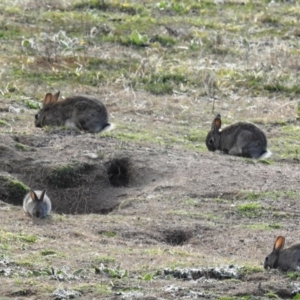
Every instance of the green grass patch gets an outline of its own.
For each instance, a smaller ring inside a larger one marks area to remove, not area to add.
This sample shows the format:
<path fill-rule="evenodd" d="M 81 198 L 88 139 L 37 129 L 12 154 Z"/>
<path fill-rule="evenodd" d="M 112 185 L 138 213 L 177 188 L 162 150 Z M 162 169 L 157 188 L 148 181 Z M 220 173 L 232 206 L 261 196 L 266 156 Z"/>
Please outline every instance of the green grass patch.
<path fill-rule="evenodd" d="M 275 293 L 271 291 L 270 291 L 266 293 L 265 292 L 264 296 L 270 299 L 280 299 L 280 297 Z"/>
<path fill-rule="evenodd" d="M 55 255 L 56 253 L 57 252 L 53 250 L 49 250 L 45 249 L 45 250 L 40 251 L 40 254 L 43 256 Z"/>
<path fill-rule="evenodd" d="M 206 135 L 207 137 L 208 130 L 192 129 L 190 129 L 188 134 L 185 135 L 185 139 L 188 141 L 192 142 L 205 143 Z"/>
<path fill-rule="evenodd" d="M 252 191 L 246 191 L 244 190 L 239 193 L 236 197 L 236 199 L 242 200 L 257 201 L 268 199 L 274 200 L 289 199 L 298 199 L 300 196 L 300 192 L 295 190 L 285 190 L 260 192 Z"/>
<path fill-rule="evenodd" d="M 3 243 L 9 242 L 12 241 L 14 242 L 15 241 L 29 243 L 35 243 L 37 239 L 38 238 L 34 235 L 27 234 L 21 233 L 14 233 L 2 231 L 0 231 L 0 242 Z"/>
<path fill-rule="evenodd" d="M 253 274 L 258 273 L 264 272 L 264 269 L 262 267 L 258 266 L 245 266 L 239 269 L 239 273 L 241 276 Z"/>
<path fill-rule="evenodd" d="M 98 265 L 102 264 L 106 264 L 115 263 L 116 262 L 115 258 L 108 255 L 96 255 L 92 260 L 93 264 Z"/>
<path fill-rule="evenodd" d="M 259 159 L 257 162 L 261 164 L 267 165 L 271 165 L 274 163 L 270 160 L 266 159 Z"/>
<path fill-rule="evenodd" d="M 16 149 L 23 151 L 28 151 L 29 150 L 28 146 L 25 145 L 20 143 L 16 143 L 15 146 Z"/>
<path fill-rule="evenodd" d="M 96 9 L 101 11 L 110 12 L 118 12 L 125 13 L 129 15 L 142 15 L 144 14 L 145 6 L 141 4 L 136 3 L 124 2 L 125 3 L 119 2 L 114 2 L 91 0 L 88 0 L 84 1 L 78 1 L 73 4 L 71 8 L 74 9 L 82 11 L 82 10 L 87 9 Z"/>
<path fill-rule="evenodd" d="M 151 37 L 149 41 L 152 44 L 159 43 L 161 46 L 166 47 L 174 46 L 177 42 L 174 38 L 166 36 L 158 35 L 154 35 L 156 36 Z"/>
<path fill-rule="evenodd" d="M 259 203 L 253 202 L 249 202 L 251 203 L 240 204 L 237 208 L 238 212 L 243 215 L 249 217 L 256 217 L 261 215 L 262 211 L 262 207 Z"/>
<path fill-rule="evenodd" d="M 5 121 L 0 119 L 0 126 L 9 126 L 9 124 Z"/>
<path fill-rule="evenodd" d="M 112 293 L 110 285 L 103 283 L 83 283 L 74 286 L 74 290 L 75 290 L 82 293 L 83 294 L 88 294 L 93 293 L 99 296 L 107 296 L 111 294 Z"/>
<path fill-rule="evenodd" d="M 268 230 L 279 229 L 284 227 L 283 225 L 278 223 L 271 224 L 257 223 L 259 224 L 254 224 L 246 225 L 245 227 L 250 229 L 257 230 Z"/>
<path fill-rule="evenodd" d="M 31 109 L 40 109 L 40 103 L 37 102 L 33 100 L 25 100 L 24 102 L 27 107 Z"/>
<path fill-rule="evenodd" d="M 104 231 L 100 233 L 102 235 L 106 237 L 114 237 L 118 234 L 116 232 L 110 231 Z"/>
<path fill-rule="evenodd" d="M 288 271 L 287 276 L 293 280 L 299 280 L 300 278 L 300 273 L 298 272 L 289 272 Z"/>
<path fill-rule="evenodd" d="M 141 82 L 144 86 L 145 90 L 146 90 L 155 95 L 159 95 L 172 94 L 174 89 L 178 84 L 183 83 L 183 84 L 187 83 L 187 77 L 182 73 L 171 73 L 167 74 L 152 74 L 148 77 L 144 77 Z"/>

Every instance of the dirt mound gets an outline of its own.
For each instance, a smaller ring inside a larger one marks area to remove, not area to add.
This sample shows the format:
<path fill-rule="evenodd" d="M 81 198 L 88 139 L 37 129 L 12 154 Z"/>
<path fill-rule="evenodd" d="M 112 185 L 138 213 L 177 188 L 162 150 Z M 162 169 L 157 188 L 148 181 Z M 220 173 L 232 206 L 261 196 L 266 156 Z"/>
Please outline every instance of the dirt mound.
<path fill-rule="evenodd" d="M 241 158 L 211 153 L 204 154 L 173 149 L 138 147 L 110 138 L 88 134 L 79 134 L 75 131 L 54 131 L 50 133 L 44 132 L 40 135 L 3 137 L 0 147 L 0 168 L 2 184 L 0 191 L 1 200 L 17 205 L 21 205 L 23 197 L 29 188 L 36 189 L 46 189 L 53 205 L 53 210 L 58 213 L 70 214 L 97 213 L 107 214 L 116 208 L 126 199 L 142 195 L 146 197 L 151 197 L 158 193 L 166 195 L 188 195 L 192 198 L 226 198 L 234 199 L 242 197 L 241 190 L 272 190 L 287 186 L 291 189 L 298 189 L 299 170 L 296 165 L 265 165 Z M 191 234 L 185 231 L 172 231 L 165 232 L 165 243 L 180 245 L 190 238 Z M 284 180 L 282 174 L 289 174 Z"/>
<path fill-rule="evenodd" d="M 66 131 L 58 132 L 54 131 L 49 134 L 38 136 L 21 136 L 3 137 L 4 144 L 0 145 L 0 172 L 4 172 L 0 177 L 1 184 L 0 196 L 3 201 L 16 205 L 21 205 L 24 197 L 30 188 L 35 189 L 46 189 L 53 205 L 53 210 L 59 213 L 69 214 L 92 213 L 108 213 L 117 207 L 121 200 L 119 196 L 125 193 L 126 188 L 133 189 L 144 182 L 145 176 L 141 176 L 139 171 L 130 153 L 111 151 L 117 144 L 112 140 L 96 140 L 94 135 L 80 135 L 71 131 L 66 135 Z M 80 147 L 74 146 L 77 141 L 81 145 L 90 145 L 87 147 Z"/>

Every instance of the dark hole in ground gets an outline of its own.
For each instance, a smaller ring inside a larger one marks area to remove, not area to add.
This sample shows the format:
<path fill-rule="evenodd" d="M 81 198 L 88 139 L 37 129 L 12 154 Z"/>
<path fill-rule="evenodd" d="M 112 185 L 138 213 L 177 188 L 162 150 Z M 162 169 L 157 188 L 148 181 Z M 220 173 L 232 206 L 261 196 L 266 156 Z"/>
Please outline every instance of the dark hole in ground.
<path fill-rule="evenodd" d="M 125 187 L 129 185 L 132 177 L 132 165 L 131 160 L 127 157 L 123 157 L 125 158 L 116 158 L 111 161 L 107 169 L 107 172 L 110 184 L 115 187 Z"/>
<path fill-rule="evenodd" d="M 182 245 L 194 236 L 191 230 L 189 229 L 168 229 L 170 230 L 166 230 L 163 232 L 164 240 L 166 243 L 174 246 L 177 245 Z"/>

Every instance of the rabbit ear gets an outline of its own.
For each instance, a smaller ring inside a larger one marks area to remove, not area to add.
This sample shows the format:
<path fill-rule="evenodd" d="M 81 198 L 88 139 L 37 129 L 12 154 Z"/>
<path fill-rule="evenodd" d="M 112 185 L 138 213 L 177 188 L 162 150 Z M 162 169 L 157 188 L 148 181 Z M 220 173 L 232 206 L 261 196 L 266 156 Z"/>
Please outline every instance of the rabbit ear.
<path fill-rule="evenodd" d="M 51 93 L 47 93 L 45 96 L 43 103 L 43 106 L 46 106 L 52 104 L 52 94 Z"/>
<path fill-rule="evenodd" d="M 212 127 L 213 129 L 218 130 L 221 128 L 221 117 L 219 113 L 215 118 L 213 122 Z"/>
<path fill-rule="evenodd" d="M 285 242 L 285 238 L 282 236 L 278 236 L 275 242 L 274 247 L 274 251 L 277 251 L 278 252 L 283 249 Z"/>
<path fill-rule="evenodd" d="M 46 191 L 46 189 L 44 189 L 41 194 L 39 200 L 39 201 L 43 201 Z"/>
<path fill-rule="evenodd" d="M 59 91 L 53 95 L 52 98 L 52 102 L 50 103 L 55 104 L 57 102 L 60 94 L 60 91 Z"/>
<path fill-rule="evenodd" d="M 37 201 L 38 199 L 37 195 L 36 194 L 32 189 L 30 192 L 31 199 L 34 201 Z"/>

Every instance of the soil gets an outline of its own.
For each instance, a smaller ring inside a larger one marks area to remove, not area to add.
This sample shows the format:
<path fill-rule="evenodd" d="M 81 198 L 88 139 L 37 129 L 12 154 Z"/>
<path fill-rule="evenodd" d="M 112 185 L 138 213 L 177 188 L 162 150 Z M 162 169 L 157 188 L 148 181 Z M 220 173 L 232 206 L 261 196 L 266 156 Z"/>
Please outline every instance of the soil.
<path fill-rule="evenodd" d="M 45 219 L 32 219 L 23 213 L 21 206 L 24 195 L 10 193 L 6 184 L 0 186 L 2 226 L 8 232 L 38 235 L 38 242 L 22 250 L 14 257 L 20 259 L 29 252 L 36 253 L 47 248 L 64 255 L 51 258 L 49 265 L 55 269 L 69 266 L 73 271 L 82 268 L 88 273 L 73 283 L 67 280 L 62 284 L 56 277 L 44 279 L 52 288 L 43 293 L 29 282 L 22 286 L 23 295 L 9 275 L 2 280 L 6 286 L 4 295 L 18 299 L 53 299 L 53 284 L 56 289 L 74 290 L 74 285 L 93 282 L 105 284 L 113 280 L 106 276 L 92 272 L 95 254 L 111 256 L 125 269 L 129 270 L 131 280 L 115 279 L 109 295 L 101 297 L 93 291 L 86 290 L 80 293 L 81 299 L 179 299 L 216 299 L 223 296 L 234 297 L 252 296 L 256 299 L 268 298 L 272 293 L 279 298 L 287 299 L 294 296 L 297 282 L 278 270 L 262 270 L 264 258 L 272 249 L 276 235 L 286 235 L 288 245 L 297 241 L 300 233 L 299 224 L 300 201 L 285 196 L 289 192 L 300 193 L 300 170 L 298 161 L 277 161 L 271 164 L 218 153 L 191 151 L 179 147 L 124 141 L 105 135 L 87 133 L 57 128 L 50 131 L 35 129 L 30 134 L 6 133 L 1 135 L 0 154 L 0 177 L 11 176 L 33 189 L 46 189 L 54 207 L 51 216 Z M 167 267 L 190 268 L 212 267 L 231 264 L 261 268 L 256 272 L 244 273 L 235 279 L 213 278 L 209 275 L 185 280 L 163 272 Z M 266 194 L 259 202 L 261 209 L 259 213 L 252 215 L 242 214 L 237 208 L 246 201 L 245 195 L 250 192 Z M 150 282 L 137 279 L 143 267 L 146 273 L 156 274 Z M 13 268 L 16 264 L 2 262 L 2 266 Z M 275 199 L 271 194 L 280 190 L 280 196 Z M 54 299 L 65 299 L 72 296 L 58 296 Z M 30 267 L 35 270 L 40 268 L 38 263 Z M 105 262 L 111 267 L 117 263 Z"/>

